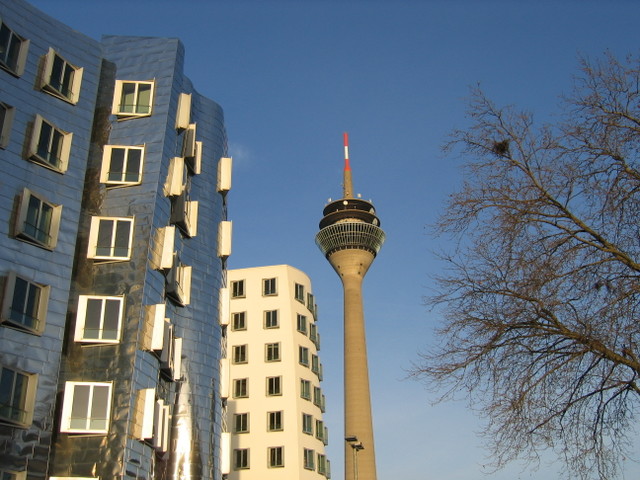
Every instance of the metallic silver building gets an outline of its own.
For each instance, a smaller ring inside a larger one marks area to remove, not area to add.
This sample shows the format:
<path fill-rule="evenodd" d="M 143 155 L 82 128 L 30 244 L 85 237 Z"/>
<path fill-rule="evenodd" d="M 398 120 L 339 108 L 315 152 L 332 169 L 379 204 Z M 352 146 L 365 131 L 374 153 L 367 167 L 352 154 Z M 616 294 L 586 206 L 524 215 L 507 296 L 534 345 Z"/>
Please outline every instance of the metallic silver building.
<path fill-rule="evenodd" d="M 199 94 L 183 72 L 184 48 L 178 40 L 134 37 L 104 37 L 100 43 L 79 34 L 19 0 L 0 0 L 0 154 L 4 174 L 0 181 L 2 308 L 0 331 L 0 470 L 3 479 L 73 478 L 220 479 L 219 448 L 223 406 L 219 393 L 219 362 L 221 346 L 219 295 L 226 282 L 225 261 L 230 252 L 226 206 L 231 162 L 227 156 L 223 112 L 217 104 Z"/>

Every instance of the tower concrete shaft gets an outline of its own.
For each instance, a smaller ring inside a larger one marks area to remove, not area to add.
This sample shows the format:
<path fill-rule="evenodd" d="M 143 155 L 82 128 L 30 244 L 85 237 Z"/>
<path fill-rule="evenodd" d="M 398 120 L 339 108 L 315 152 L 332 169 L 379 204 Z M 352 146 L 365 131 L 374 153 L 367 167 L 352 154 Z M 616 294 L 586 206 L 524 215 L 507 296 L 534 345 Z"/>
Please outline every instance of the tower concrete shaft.
<path fill-rule="evenodd" d="M 362 280 L 386 238 L 371 203 L 352 196 L 353 192 L 348 154 L 348 140 L 345 133 L 345 158 L 343 198 L 325 205 L 316 243 L 341 279 L 344 297 L 344 376 L 345 444 L 345 480 L 377 480 L 370 394 L 362 290 Z"/>

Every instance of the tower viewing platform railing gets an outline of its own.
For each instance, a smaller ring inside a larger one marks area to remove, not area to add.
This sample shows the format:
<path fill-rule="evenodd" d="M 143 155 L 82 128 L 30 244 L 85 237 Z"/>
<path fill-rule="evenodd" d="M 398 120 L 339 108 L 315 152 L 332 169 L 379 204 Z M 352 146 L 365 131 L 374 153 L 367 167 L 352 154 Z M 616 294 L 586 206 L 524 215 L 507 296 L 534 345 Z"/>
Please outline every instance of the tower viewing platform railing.
<path fill-rule="evenodd" d="M 370 223 L 345 221 L 333 224 L 321 229 L 316 236 L 316 243 L 325 256 L 337 250 L 348 249 L 363 249 L 372 252 L 375 256 L 379 251 L 385 239 L 385 234 L 382 229 Z"/>

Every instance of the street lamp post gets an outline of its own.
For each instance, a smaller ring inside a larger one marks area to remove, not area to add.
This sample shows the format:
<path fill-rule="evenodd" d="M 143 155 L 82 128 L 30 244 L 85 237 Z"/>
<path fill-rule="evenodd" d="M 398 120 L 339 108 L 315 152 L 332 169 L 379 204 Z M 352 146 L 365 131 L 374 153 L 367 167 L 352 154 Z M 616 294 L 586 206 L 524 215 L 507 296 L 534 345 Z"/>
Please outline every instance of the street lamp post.
<path fill-rule="evenodd" d="M 353 451 L 354 476 L 354 480 L 358 480 L 358 452 L 364 449 L 364 445 L 360 442 L 356 436 L 345 436 L 345 441 L 352 447 Z"/>

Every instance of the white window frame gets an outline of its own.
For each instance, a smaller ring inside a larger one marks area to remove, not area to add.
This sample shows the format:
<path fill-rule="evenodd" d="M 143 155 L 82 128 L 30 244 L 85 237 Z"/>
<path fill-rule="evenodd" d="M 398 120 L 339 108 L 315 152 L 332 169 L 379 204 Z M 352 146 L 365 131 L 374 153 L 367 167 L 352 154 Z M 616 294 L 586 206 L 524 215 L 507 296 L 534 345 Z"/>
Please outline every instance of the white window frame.
<path fill-rule="evenodd" d="M 1 320 L 4 325 L 14 327 L 29 332 L 37 334 L 41 334 L 45 327 L 50 291 L 50 286 L 38 283 L 15 273 L 11 270 L 6 277 L 2 303 Z M 18 283 L 26 285 L 24 298 L 17 298 L 16 295 L 23 292 L 16 289 Z"/>
<path fill-rule="evenodd" d="M 178 227 L 182 233 L 188 237 L 194 237 L 197 235 L 198 217 L 198 213 L 199 201 L 190 200 L 188 189 L 186 187 L 180 195 L 172 197 L 171 202 L 171 206 L 170 223 Z"/>
<path fill-rule="evenodd" d="M 62 411 L 60 431 L 64 433 L 78 433 L 101 434 L 107 434 L 109 430 L 111 407 L 113 392 L 113 382 L 82 382 L 66 381 L 65 386 Z M 86 416 L 77 419 L 84 421 L 84 427 L 76 425 L 72 425 L 72 416 L 76 400 L 75 393 L 77 387 L 90 387 L 89 390 L 88 402 L 86 406 Z M 93 415 L 99 412 L 93 412 L 94 401 L 98 388 L 102 392 L 106 392 L 106 405 L 102 413 L 105 417 L 95 419 L 102 421 L 103 425 L 92 425 Z"/>
<path fill-rule="evenodd" d="M 268 310 L 264 311 L 264 329 L 272 329 L 279 328 L 279 312 L 276 308 L 275 310 Z"/>
<path fill-rule="evenodd" d="M 249 398 L 249 378 L 241 378 L 239 379 L 233 379 L 233 398 Z"/>
<path fill-rule="evenodd" d="M 43 196 L 37 194 L 26 188 L 24 188 L 19 200 L 19 205 L 15 230 L 15 237 L 48 250 L 53 250 L 57 244 L 58 234 L 61 219 L 62 205 L 56 205 L 47 201 Z M 40 203 L 36 212 L 31 211 L 32 199 Z M 43 215 L 43 206 L 50 212 L 47 220 Z M 33 219 L 33 213 L 36 213 L 36 218 Z M 30 222 L 27 226 L 27 220 L 31 221 Z M 35 220 L 36 224 L 30 223 Z"/>
<path fill-rule="evenodd" d="M 170 427 L 171 420 L 170 405 L 165 405 L 163 399 L 159 399 L 155 401 L 154 412 L 154 419 L 153 440 L 152 445 L 158 452 L 165 452 L 169 449 Z"/>
<path fill-rule="evenodd" d="M 21 36 L 16 34 L 14 30 L 7 26 L 5 22 L 0 17 L 0 29 L 5 29 L 9 32 L 7 45 L 2 45 L 4 53 L 0 58 L 0 67 L 12 74 L 19 77 L 23 74 L 26 63 L 27 54 L 30 41 Z M 13 50 L 14 54 L 11 58 L 14 61 L 10 61 L 10 54 Z"/>
<path fill-rule="evenodd" d="M 88 251 L 88 258 L 100 261 L 128 261 L 131 257 L 133 245 L 134 217 L 120 217 L 92 216 L 91 221 Z M 113 222 L 109 241 L 109 245 L 99 246 L 98 244 L 101 222 Z M 118 228 L 120 224 L 129 224 L 128 234 L 122 239 Z M 126 250 L 126 255 L 121 255 L 119 249 L 123 249 L 123 245 L 117 245 L 126 239 L 127 243 Z M 108 252 L 98 251 L 99 248 L 104 249 L 108 249 Z"/>
<path fill-rule="evenodd" d="M 232 313 L 232 331 L 243 331 L 247 330 L 247 311 L 237 312 Z"/>
<path fill-rule="evenodd" d="M 197 125 L 194 123 L 188 125 L 183 134 L 182 157 L 184 157 L 186 166 L 187 166 L 192 174 L 196 175 L 201 173 L 202 149 L 202 142 L 196 141 L 196 135 Z"/>
<path fill-rule="evenodd" d="M 145 144 L 141 145 L 105 145 L 103 153 L 100 177 L 100 182 L 105 184 L 109 187 L 121 187 L 125 186 L 138 185 L 142 183 L 142 176 L 145 152 Z M 113 153 L 119 150 L 123 150 L 124 152 L 121 171 L 112 173 Z M 133 160 L 129 156 L 134 152 L 139 152 L 139 163 L 137 171 L 129 171 L 129 167 Z"/>
<path fill-rule="evenodd" d="M 40 87 L 43 91 L 72 104 L 77 104 L 80 95 L 83 71 L 83 68 L 73 65 L 52 48 L 50 47 L 44 58 L 42 81 Z M 58 61 L 62 68 L 60 72 L 55 72 L 54 67 Z M 59 74 L 60 78 L 53 78 L 54 73 Z"/>
<path fill-rule="evenodd" d="M 178 196 L 182 194 L 186 187 L 188 179 L 188 174 L 184 159 L 183 157 L 172 157 L 170 160 L 166 180 L 163 189 L 165 196 Z"/>
<path fill-rule="evenodd" d="M 270 376 L 266 378 L 266 396 L 283 396 L 283 381 L 282 376 Z"/>
<path fill-rule="evenodd" d="M 284 446 L 277 446 L 275 447 L 268 447 L 268 455 L 267 453 L 268 461 L 268 468 L 284 468 Z"/>
<path fill-rule="evenodd" d="M 180 131 L 188 128 L 190 122 L 191 110 L 191 105 L 192 95 L 188 93 L 180 93 L 178 100 L 178 104 L 176 114 L 176 121 L 175 126 L 176 130 Z"/>
<path fill-rule="evenodd" d="M 3 149 L 7 147 L 9 143 L 10 139 L 10 135 L 12 128 L 13 122 L 15 115 L 15 108 L 7 103 L 1 102 L 0 103 L 0 148 Z"/>
<path fill-rule="evenodd" d="M 219 159 L 217 172 L 218 176 L 217 181 L 217 191 L 222 194 L 226 194 L 230 190 L 232 186 L 232 157 L 222 157 Z"/>
<path fill-rule="evenodd" d="M 65 131 L 61 129 L 51 122 L 45 119 L 41 115 L 36 114 L 30 139 L 27 152 L 27 158 L 32 161 L 59 173 L 64 173 L 68 170 L 73 134 Z M 46 139 L 43 137 L 45 128 L 50 132 Z M 56 156 L 52 158 L 53 150 L 56 146 Z"/>
<path fill-rule="evenodd" d="M 234 413 L 233 418 L 233 428 L 235 434 L 244 434 L 250 432 L 250 415 L 247 411 L 242 413 Z"/>
<path fill-rule="evenodd" d="M 146 117 L 151 115 L 153 111 L 154 96 L 155 90 L 155 80 L 146 80 L 142 81 L 128 80 L 116 80 L 112 108 L 112 114 L 117 116 L 119 121 L 132 118 Z M 131 106 L 131 111 L 122 108 L 123 92 L 125 85 L 134 85 L 134 102 Z M 140 85 L 150 85 L 149 98 L 149 105 L 140 105 Z M 144 111 L 137 111 L 139 110 L 146 110 Z"/>
<path fill-rule="evenodd" d="M 165 295 L 180 306 L 184 306 L 190 304 L 192 266 L 182 264 L 178 254 L 174 252 L 173 257 L 173 265 L 166 276 L 165 289 Z"/>
<path fill-rule="evenodd" d="M 38 376 L 36 374 L 23 371 L 2 365 L 0 365 L 0 383 L 4 378 L 5 382 L 10 381 L 11 397 L 11 404 L 0 407 L 0 423 L 5 424 L 22 427 L 26 427 L 32 424 Z M 24 390 L 24 396 L 19 399 L 20 405 L 13 404 L 16 400 L 15 396 L 17 392 L 15 391 L 18 375 L 28 384 Z M 5 376 L 5 371 L 10 372 L 14 374 L 12 379 Z M 4 384 L 2 394 L 6 396 L 6 383 Z"/>
<path fill-rule="evenodd" d="M 124 308 L 124 296 L 109 296 L 87 295 L 79 295 L 74 340 L 79 343 L 94 343 L 114 344 L 119 343 L 121 338 Z M 86 336 L 87 310 L 89 302 L 101 301 L 100 309 L 99 330 L 99 334 L 93 337 Z M 102 338 L 105 332 L 104 328 L 105 316 L 107 309 L 107 305 L 112 303 L 114 301 L 117 308 L 117 327 L 115 331 L 115 338 Z"/>
<path fill-rule="evenodd" d="M 276 296 L 278 291 L 277 286 L 277 278 L 273 278 L 267 278 L 263 279 L 262 283 L 263 289 L 263 293 L 262 291 L 263 296 Z"/>

